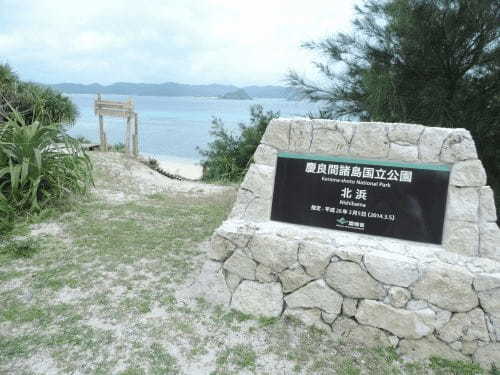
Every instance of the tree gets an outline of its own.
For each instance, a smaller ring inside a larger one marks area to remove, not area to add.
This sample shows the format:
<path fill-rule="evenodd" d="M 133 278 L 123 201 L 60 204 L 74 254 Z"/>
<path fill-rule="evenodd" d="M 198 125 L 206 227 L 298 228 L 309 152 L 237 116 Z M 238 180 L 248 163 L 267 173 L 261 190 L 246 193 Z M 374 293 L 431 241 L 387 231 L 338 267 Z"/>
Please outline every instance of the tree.
<path fill-rule="evenodd" d="M 78 114 L 77 108 L 69 99 L 53 89 L 32 83 L 28 82 L 22 82 L 7 64 L 4 65 L 0 64 L 0 122 L 6 121 L 7 117 L 11 116 L 14 110 L 21 114 L 26 123 L 31 123 L 36 119 L 44 125 L 53 123 L 66 124 L 73 124 Z"/>
<path fill-rule="evenodd" d="M 208 150 L 202 150 L 198 149 L 199 153 L 205 158 L 202 163 L 204 170 L 204 179 L 208 181 L 238 181 L 243 178 L 248 168 L 252 158 L 269 123 L 273 119 L 279 117 L 279 113 L 270 111 L 264 113 L 262 105 L 254 105 L 250 107 L 250 125 L 239 124 L 241 132 L 241 135 L 235 135 L 225 129 L 222 120 L 217 118 L 213 118 L 211 134 L 214 138 L 212 142 L 208 144 Z"/>
<path fill-rule="evenodd" d="M 487 170 L 489 182 L 496 191 L 497 207 L 500 201 L 500 2 L 496 0 L 365 0 L 362 6 L 357 7 L 353 34 L 340 33 L 318 42 L 305 43 L 304 47 L 322 53 L 326 58 L 326 62 L 314 62 L 326 80 L 324 86 L 309 82 L 293 71 L 288 74 L 288 82 L 307 99 L 324 103 L 320 116 L 331 118 L 356 118 L 367 121 L 377 121 L 419 123 L 430 126 L 461 127 L 468 129 L 476 141 L 479 155 Z"/>

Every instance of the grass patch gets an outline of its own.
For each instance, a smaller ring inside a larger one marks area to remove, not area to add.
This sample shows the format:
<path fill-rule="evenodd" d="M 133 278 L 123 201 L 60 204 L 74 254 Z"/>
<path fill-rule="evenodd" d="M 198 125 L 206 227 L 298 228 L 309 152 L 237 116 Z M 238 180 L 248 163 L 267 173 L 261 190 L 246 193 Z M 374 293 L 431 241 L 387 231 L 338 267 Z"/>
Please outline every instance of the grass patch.
<path fill-rule="evenodd" d="M 149 352 L 147 354 L 151 368 L 150 369 L 150 374 L 161 375 L 165 374 L 174 375 L 179 373 L 179 369 L 178 367 L 176 358 L 171 355 L 159 344 L 153 343 L 150 348 Z"/>
<path fill-rule="evenodd" d="M 218 371 L 227 371 L 231 367 L 238 369 L 244 369 L 255 370 L 256 364 L 256 354 L 252 347 L 249 345 L 240 344 L 232 347 L 227 348 L 223 351 L 217 355 L 216 364 Z"/>
<path fill-rule="evenodd" d="M 29 258 L 35 255 L 40 249 L 39 245 L 35 239 L 29 238 L 25 238 L 21 239 L 15 239 L 7 240 L 3 246 L 0 246 L 0 258 L 13 259 L 25 258 Z"/>
<path fill-rule="evenodd" d="M 430 357 L 430 368 L 434 370 L 435 374 L 442 374 L 465 375 L 471 375 L 484 374 L 483 369 L 477 364 L 471 362 L 457 361 L 453 361 L 442 358 L 434 357 Z"/>

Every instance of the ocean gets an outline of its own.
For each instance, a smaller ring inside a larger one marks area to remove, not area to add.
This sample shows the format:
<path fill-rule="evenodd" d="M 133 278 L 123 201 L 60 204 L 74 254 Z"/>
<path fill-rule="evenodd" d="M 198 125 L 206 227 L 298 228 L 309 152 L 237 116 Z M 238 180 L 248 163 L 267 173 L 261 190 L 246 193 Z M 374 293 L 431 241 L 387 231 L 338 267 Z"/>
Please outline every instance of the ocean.
<path fill-rule="evenodd" d="M 145 96 L 130 96 L 133 100 L 139 117 L 139 133 L 140 153 L 147 156 L 152 156 L 159 160 L 173 160 L 191 162 L 199 162 L 201 157 L 196 147 L 205 148 L 212 139 L 210 135 L 211 124 L 214 117 L 222 119 L 226 128 L 239 135 L 239 123 L 249 124 L 250 105 L 258 104 L 262 105 L 265 111 L 271 110 L 280 112 L 281 117 L 303 116 L 310 112 L 317 112 L 318 104 L 302 101 L 288 101 L 284 99 L 224 100 L 216 98 L 185 97 Z M 85 94 L 67 94 L 78 107 L 80 115 L 75 124 L 68 132 L 73 136 L 83 136 L 98 144 L 98 118 L 94 113 L 94 103 L 95 95 Z M 124 142 L 126 120 L 119 118 L 105 117 L 104 122 L 108 143 L 113 144 Z M 129 96 L 118 95 L 104 95 L 102 99 L 121 101 L 128 100 Z"/>

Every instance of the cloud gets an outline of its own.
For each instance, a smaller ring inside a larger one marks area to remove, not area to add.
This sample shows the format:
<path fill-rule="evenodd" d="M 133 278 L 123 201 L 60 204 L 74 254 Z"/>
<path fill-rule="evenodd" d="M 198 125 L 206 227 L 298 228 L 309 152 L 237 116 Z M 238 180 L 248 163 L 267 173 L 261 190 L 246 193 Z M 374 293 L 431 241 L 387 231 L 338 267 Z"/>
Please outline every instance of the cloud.
<path fill-rule="evenodd" d="M 23 79 L 49 83 L 67 81 L 88 83 L 93 82 L 111 83 L 116 81 L 155 82 L 173 81 L 190 83 L 279 84 L 290 67 L 304 73 L 311 70 L 311 54 L 299 47 L 302 42 L 317 39 L 337 31 L 349 30 L 355 1 L 318 0 L 307 2 L 300 0 L 261 0 L 245 1 L 223 0 L 150 0 L 146 1 L 112 0 L 88 0 L 81 2 L 62 0 L 0 0 L 0 61 L 8 61 Z"/>

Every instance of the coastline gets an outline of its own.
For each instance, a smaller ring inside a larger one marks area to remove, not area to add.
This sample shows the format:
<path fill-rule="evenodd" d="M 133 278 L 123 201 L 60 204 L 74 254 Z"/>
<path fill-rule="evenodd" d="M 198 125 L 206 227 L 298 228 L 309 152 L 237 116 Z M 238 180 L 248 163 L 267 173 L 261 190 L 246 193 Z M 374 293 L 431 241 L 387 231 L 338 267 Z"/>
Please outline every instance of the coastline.
<path fill-rule="evenodd" d="M 178 176 L 188 180 L 196 181 L 201 179 L 203 175 L 203 168 L 201 165 L 199 160 L 184 158 L 168 155 L 160 155 L 148 153 L 141 153 L 141 157 L 145 159 L 151 158 L 155 159 L 158 163 L 159 168 L 168 174 Z"/>

